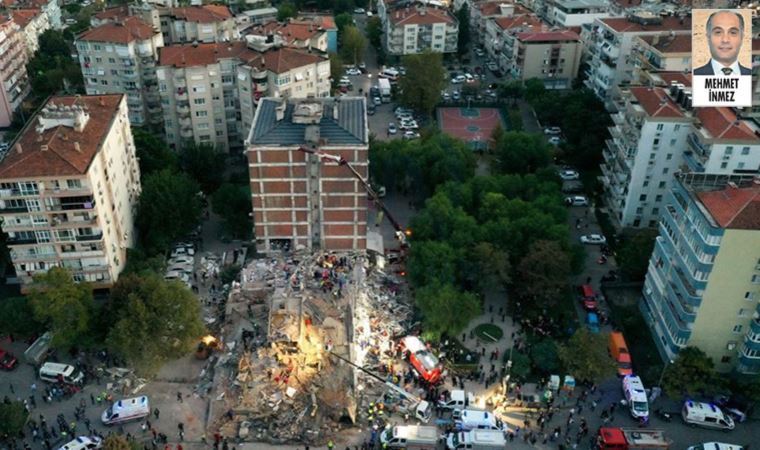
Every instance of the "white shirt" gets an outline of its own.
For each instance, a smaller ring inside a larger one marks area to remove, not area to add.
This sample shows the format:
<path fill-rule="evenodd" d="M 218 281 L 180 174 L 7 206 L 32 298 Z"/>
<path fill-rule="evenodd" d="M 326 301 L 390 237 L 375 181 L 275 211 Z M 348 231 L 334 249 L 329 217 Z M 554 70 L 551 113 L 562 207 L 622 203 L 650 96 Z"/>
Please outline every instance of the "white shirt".
<path fill-rule="evenodd" d="M 740 66 L 739 68 L 738 60 L 734 62 L 731 66 L 726 66 L 719 62 L 711 58 L 711 64 L 713 71 L 714 75 L 719 76 L 725 76 L 723 77 L 729 76 L 733 77 L 734 76 L 741 76 Z M 732 69 L 732 73 L 729 75 L 725 75 L 721 69 L 725 67 L 729 67 Z"/>

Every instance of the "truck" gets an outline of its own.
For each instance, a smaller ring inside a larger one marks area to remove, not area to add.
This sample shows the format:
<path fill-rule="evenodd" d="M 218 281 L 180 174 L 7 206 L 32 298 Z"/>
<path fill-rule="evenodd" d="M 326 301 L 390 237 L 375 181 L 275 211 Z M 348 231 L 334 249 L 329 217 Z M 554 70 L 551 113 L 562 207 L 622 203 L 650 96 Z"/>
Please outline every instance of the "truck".
<path fill-rule="evenodd" d="M 389 79 L 385 78 L 380 78 L 378 81 L 378 86 L 382 103 L 389 103 L 391 99 L 391 87 Z"/>
<path fill-rule="evenodd" d="M 437 428 L 433 426 L 422 426 L 407 425 L 403 426 L 395 426 L 387 429 L 382 432 L 380 438 L 383 448 L 387 447 L 411 450 L 433 450 L 437 448 L 439 438 Z"/>
<path fill-rule="evenodd" d="M 442 370 L 441 365 L 437 357 L 430 352 L 421 340 L 415 336 L 407 336 L 402 339 L 400 344 L 402 349 L 406 354 L 409 361 L 420 376 L 426 381 L 432 384 L 436 384 L 440 382 L 442 378 Z"/>
<path fill-rule="evenodd" d="M 503 431 L 480 429 L 476 429 L 466 432 L 458 432 L 449 434 L 446 441 L 446 445 L 449 450 L 487 450 L 504 449 L 506 446 L 506 439 Z"/>
<path fill-rule="evenodd" d="M 652 429 L 632 428 L 602 427 L 599 430 L 596 440 L 596 450 L 636 450 L 640 449 L 655 450 L 667 450 L 670 446 L 671 442 L 666 438 L 663 430 Z"/>
<path fill-rule="evenodd" d="M 452 390 L 449 396 L 444 400 L 440 400 L 438 403 L 439 407 L 445 410 L 464 409 L 468 408 L 471 405 L 475 405 L 475 398 L 472 392 L 466 392 L 462 390 Z"/>
<path fill-rule="evenodd" d="M 31 344 L 24 353 L 25 360 L 30 364 L 38 367 L 46 360 L 50 352 L 50 346 L 54 335 L 50 332 L 46 332 Z"/>

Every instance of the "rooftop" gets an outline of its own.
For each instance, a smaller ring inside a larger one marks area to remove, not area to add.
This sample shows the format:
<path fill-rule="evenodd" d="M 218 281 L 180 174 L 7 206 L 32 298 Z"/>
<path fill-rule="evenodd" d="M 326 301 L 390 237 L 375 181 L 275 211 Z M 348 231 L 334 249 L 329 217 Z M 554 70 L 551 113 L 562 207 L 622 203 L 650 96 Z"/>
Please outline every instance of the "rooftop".
<path fill-rule="evenodd" d="M 327 145 L 368 145 L 367 122 L 365 97 L 340 97 L 336 98 L 286 99 L 282 98 L 261 98 L 249 136 L 249 142 L 254 145 L 281 146 L 306 145 L 311 138 L 316 138 Z M 312 129 L 317 124 L 318 130 Z"/>
<path fill-rule="evenodd" d="M 702 191 L 695 194 L 712 217 L 722 228 L 750 230 L 760 230 L 760 184 L 757 180 L 748 187 L 738 187 L 731 183 L 720 190 Z"/>
<path fill-rule="evenodd" d="M 676 118 L 685 117 L 679 106 L 672 101 L 664 89 L 656 87 L 630 87 L 630 92 L 637 101 L 640 106 L 644 109 L 648 116 L 662 118 Z"/>
<path fill-rule="evenodd" d="M 105 20 L 124 19 L 130 15 L 129 8 L 126 4 L 121 6 L 105 9 L 93 15 L 93 18 L 100 20 Z"/>
<path fill-rule="evenodd" d="M 679 72 L 657 72 L 650 75 L 658 77 L 666 84 L 664 85 L 670 86 L 672 81 L 682 84 L 687 87 L 691 87 L 692 83 L 692 76 L 691 72 L 687 73 Z"/>
<path fill-rule="evenodd" d="M 647 44 L 663 54 L 686 53 L 691 53 L 691 49 L 692 37 L 690 33 L 685 33 L 683 34 L 675 34 L 638 36 L 639 38 Z"/>
<path fill-rule="evenodd" d="M 736 114 L 730 108 L 722 107 L 715 107 L 711 108 L 696 108 L 696 115 L 704 129 L 711 135 L 712 139 L 718 139 L 760 142 L 760 139 L 745 121 L 739 120 Z"/>
<path fill-rule="evenodd" d="M 580 41 L 580 38 L 578 34 L 574 32 L 566 30 L 560 31 L 541 31 L 521 32 L 516 34 L 517 39 L 523 42 L 557 42 L 576 41 Z"/>
<path fill-rule="evenodd" d="M 320 62 L 326 60 L 326 56 L 319 52 L 298 49 L 286 47 L 270 49 L 263 53 L 258 52 L 248 48 L 244 42 L 181 44 L 164 47 L 159 50 L 159 66 L 171 66 L 179 68 L 187 67 L 204 66 L 217 63 L 221 59 L 235 58 L 250 66 L 264 68 L 275 73 L 283 73 L 299 67 Z"/>
<path fill-rule="evenodd" d="M 402 25 L 428 25 L 436 23 L 456 24 L 455 18 L 446 10 L 430 6 L 425 6 L 417 5 L 417 6 L 397 8 L 389 11 L 388 16 L 393 24 L 397 26 Z"/>
<path fill-rule="evenodd" d="M 543 22 L 534 14 L 531 13 L 527 14 L 522 14 L 511 17 L 504 17 L 493 19 L 497 26 L 503 30 L 510 30 L 514 28 L 525 27 L 540 29 L 543 27 Z"/>
<path fill-rule="evenodd" d="M 575 9 L 598 8 L 602 8 L 611 6 L 609 0 L 555 0 L 555 4 L 565 9 Z"/>
<path fill-rule="evenodd" d="M 279 34 L 287 44 L 292 44 L 297 41 L 306 41 L 326 31 L 322 26 L 310 21 L 290 21 L 286 23 L 272 21 L 267 23 L 249 28 L 246 32 L 249 34 L 265 36 L 273 34 Z"/>
<path fill-rule="evenodd" d="M 130 16 L 122 20 L 106 23 L 81 33 L 76 40 L 84 41 L 107 42 L 125 44 L 138 40 L 148 40 L 160 33 L 139 18 Z"/>
<path fill-rule="evenodd" d="M 25 28 L 35 17 L 39 16 L 41 10 L 38 8 L 30 8 L 26 9 L 15 9 L 11 11 L 14 20 L 21 28 Z"/>
<path fill-rule="evenodd" d="M 222 21 L 233 18 L 233 16 L 229 8 L 223 5 L 210 5 L 193 6 L 173 8 L 171 10 L 171 14 L 175 19 L 182 20 L 189 22 L 204 23 L 213 23 Z"/>
<path fill-rule="evenodd" d="M 514 4 L 506 1 L 500 1 L 490 1 L 477 3 L 473 6 L 478 9 L 482 17 L 501 16 L 501 6 L 507 6 L 513 8 L 513 14 L 526 14 L 531 12 L 521 5 Z"/>
<path fill-rule="evenodd" d="M 608 27 L 617 32 L 626 33 L 658 32 L 675 31 L 691 31 L 691 20 L 689 17 L 681 19 L 681 18 L 671 16 L 654 20 L 658 23 L 643 24 L 630 18 L 610 18 L 598 19 Z"/>
<path fill-rule="evenodd" d="M 20 178 L 46 176 L 77 175 L 85 174 L 98 151 L 116 116 L 123 94 L 112 94 L 96 96 L 70 96 L 50 98 L 43 109 L 29 121 L 4 159 L 0 163 L 0 179 Z"/>

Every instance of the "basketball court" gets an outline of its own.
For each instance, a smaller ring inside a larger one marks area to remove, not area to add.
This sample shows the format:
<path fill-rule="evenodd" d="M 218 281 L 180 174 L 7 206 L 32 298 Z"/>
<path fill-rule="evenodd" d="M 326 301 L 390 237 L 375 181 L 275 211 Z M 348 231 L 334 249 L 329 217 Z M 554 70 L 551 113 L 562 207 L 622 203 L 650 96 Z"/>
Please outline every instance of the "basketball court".
<path fill-rule="evenodd" d="M 493 130 L 499 125 L 506 131 L 506 127 L 500 113 L 499 109 L 495 108 L 485 108 L 475 107 L 471 108 L 459 107 L 446 107 L 437 109 L 438 121 L 443 132 L 449 135 L 460 139 L 466 142 L 475 150 L 483 150 L 487 149 L 490 143 Z"/>

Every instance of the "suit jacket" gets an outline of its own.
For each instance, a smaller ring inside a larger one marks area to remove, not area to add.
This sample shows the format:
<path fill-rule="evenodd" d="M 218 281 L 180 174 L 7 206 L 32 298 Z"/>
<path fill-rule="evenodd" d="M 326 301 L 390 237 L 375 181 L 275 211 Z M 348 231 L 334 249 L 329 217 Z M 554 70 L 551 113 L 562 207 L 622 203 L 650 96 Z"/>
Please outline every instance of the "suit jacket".
<path fill-rule="evenodd" d="M 693 70 L 693 75 L 704 76 L 710 76 L 715 75 L 712 67 L 711 60 L 705 65 L 697 68 Z M 751 75 L 751 69 L 745 67 L 739 64 L 740 71 L 740 75 L 744 76 L 745 75 Z"/>

